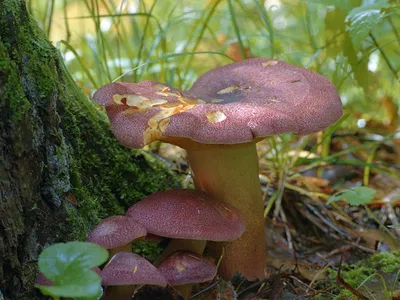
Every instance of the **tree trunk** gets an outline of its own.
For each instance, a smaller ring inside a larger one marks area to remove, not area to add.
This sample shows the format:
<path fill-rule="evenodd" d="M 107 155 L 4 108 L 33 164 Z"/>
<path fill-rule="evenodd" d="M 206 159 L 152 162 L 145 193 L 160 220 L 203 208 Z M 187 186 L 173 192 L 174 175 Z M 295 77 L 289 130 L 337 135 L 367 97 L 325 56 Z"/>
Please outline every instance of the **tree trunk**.
<path fill-rule="evenodd" d="M 40 295 L 33 286 L 37 270 L 38 255 L 45 246 L 53 243 L 77 239 L 84 240 L 86 234 L 100 219 L 110 215 L 123 214 L 126 208 L 143 197 L 156 191 L 179 186 L 173 175 L 153 157 L 143 152 L 131 150 L 121 147 L 111 133 L 105 117 L 77 88 L 65 68 L 58 52 L 47 40 L 42 32 L 28 14 L 24 2 L 20 0 L 0 0 L 0 214 L 0 299 L 40 299 Z"/>

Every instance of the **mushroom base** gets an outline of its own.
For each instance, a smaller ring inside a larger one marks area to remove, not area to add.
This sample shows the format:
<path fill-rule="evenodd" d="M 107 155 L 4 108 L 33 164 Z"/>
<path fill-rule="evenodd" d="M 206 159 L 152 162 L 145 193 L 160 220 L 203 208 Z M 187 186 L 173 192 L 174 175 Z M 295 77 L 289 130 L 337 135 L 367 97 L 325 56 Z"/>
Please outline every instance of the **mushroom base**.
<path fill-rule="evenodd" d="M 134 294 L 138 287 L 139 286 L 133 285 L 121 285 L 119 286 L 107 286 L 104 291 L 104 294 L 101 299 L 104 300 L 131 300 Z"/>
<path fill-rule="evenodd" d="M 132 252 L 132 242 L 129 243 L 124 245 L 116 248 L 110 249 L 108 250 L 109 254 L 108 261 L 116 254 L 120 252 Z"/>
<path fill-rule="evenodd" d="M 187 149 L 189 163 L 192 169 L 196 188 L 212 195 L 215 199 L 223 201 L 232 205 L 241 211 L 246 221 L 246 230 L 240 238 L 230 242 L 213 243 L 211 249 L 212 253 L 216 258 L 223 257 L 218 272 L 225 280 L 230 280 L 237 271 L 249 280 L 255 280 L 265 277 L 266 254 L 262 197 L 260 183 L 258 175 L 258 158 L 255 143 L 239 145 L 209 145 L 200 149 Z"/>

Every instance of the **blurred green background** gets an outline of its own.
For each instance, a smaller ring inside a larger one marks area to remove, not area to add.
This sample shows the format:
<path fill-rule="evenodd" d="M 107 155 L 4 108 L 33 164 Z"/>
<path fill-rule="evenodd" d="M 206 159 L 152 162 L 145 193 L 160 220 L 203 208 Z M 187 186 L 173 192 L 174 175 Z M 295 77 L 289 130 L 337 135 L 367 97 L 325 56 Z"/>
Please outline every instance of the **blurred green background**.
<path fill-rule="evenodd" d="M 235 0 L 174 1 L 164 0 L 29 0 L 27 4 L 34 17 L 40 24 L 50 39 L 63 53 L 67 67 L 84 92 L 89 95 L 97 88 L 116 79 L 126 81 L 138 81 L 149 79 L 164 82 L 179 88 L 188 88 L 199 75 L 213 68 L 248 57 L 271 57 L 311 69 L 329 78 L 337 87 L 349 116 L 342 127 L 353 132 L 368 127 L 383 133 L 393 132 L 397 127 L 397 112 L 400 99 L 399 69 L 400 65 L 400 33 L 399 1 L 379 0 L 301 0 Z"/>

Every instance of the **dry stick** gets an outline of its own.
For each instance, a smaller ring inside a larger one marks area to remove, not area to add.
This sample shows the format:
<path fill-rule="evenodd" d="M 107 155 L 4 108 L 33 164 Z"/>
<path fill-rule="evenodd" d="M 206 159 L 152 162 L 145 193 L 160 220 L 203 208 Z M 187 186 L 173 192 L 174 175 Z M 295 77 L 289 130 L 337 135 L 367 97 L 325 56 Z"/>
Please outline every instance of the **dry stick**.
<path fill-rule="evenodd" d="M 218 285 L 220 283 L 220 279 L 218 277 L 217 280 L 213 283 L 207 287 L 196 293 L 188 299 L 193 299 L 202 294 Z"/>
<path fill-rule="evenodd" d="M 280 275 L 276 277 L 272 283 L 272 288 L 271 292 L 270 297 L 271 300 L 275 300 L 279 299 L 280 294 L 281 295 L 284 288 L 284 285 L 281 279 L 285 276 Z"/>
<path fill-rule="evenodd" d="M 316 273 L 308 286 L 307 290 L 305 291 L 308 292 L 310 288 L 311 289 L 314 283 L 318 280 L 319 276 L 326 272 L 328 268 L 332 265 L 332 262 L 330 262 L 322 268 Z"/>

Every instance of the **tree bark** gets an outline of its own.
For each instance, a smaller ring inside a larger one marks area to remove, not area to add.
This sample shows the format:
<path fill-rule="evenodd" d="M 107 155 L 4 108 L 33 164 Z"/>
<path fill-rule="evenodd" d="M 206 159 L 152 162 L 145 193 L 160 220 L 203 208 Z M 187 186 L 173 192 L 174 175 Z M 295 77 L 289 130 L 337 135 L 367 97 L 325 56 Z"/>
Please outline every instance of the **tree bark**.
<path fill-rule="evenodd" d="M 179 186 L 177 180 L 158 160 L 144 152 L 130 150 L 120 146 L 110 131 L 106 117 L 78 89 L 65 68 L 58 52 L 50 43 L 28 13 L 23 0 L 0 0 L 0 283 L 0 299 L 41 299 L 40 295 L 33 285 L 36 276 L 38 255 L 45 246 L 54 243 L 77 239 L 84 240 L 86 234 L 100 219 L 110 215 L 123 214 L 126 208 L 143 197 L 156 191 Z"/>

